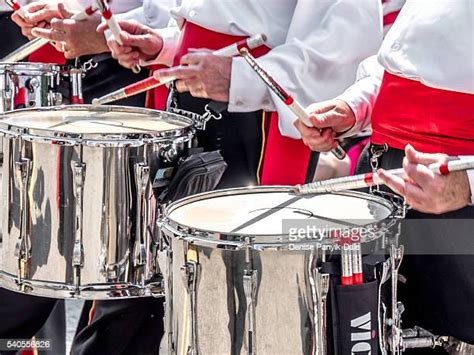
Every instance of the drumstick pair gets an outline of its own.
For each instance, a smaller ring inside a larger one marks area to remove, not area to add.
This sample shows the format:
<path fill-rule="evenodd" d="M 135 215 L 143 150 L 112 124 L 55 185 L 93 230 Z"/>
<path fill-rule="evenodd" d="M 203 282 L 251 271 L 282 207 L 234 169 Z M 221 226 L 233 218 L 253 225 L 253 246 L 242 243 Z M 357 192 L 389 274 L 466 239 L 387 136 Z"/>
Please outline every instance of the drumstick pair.
<path fill-rule="evenodd" d="M 255 59 L 246 48 L 242 48 L 240 52 L 241 55 L 264 82 L 281 101 L 299 118 L 300 118 L 305 125 L 309 127 L 314 127 L 310 120 L 310 116 L 299 102 L 293 97 L 261 66 L 257 63 Z M 331 151 L 337 158 L 341 160 L 345 158 L 346 154 L 343 148 L 339 145 Z"/>
<path fill-rule="evenodd" d="M 115 91 L 104 96 L 93 100 L 93 105 L 100 105 L 108 103 L 133 96 L 166 84 L 172 82 L 176 78 L 167 78 L 163 80 L 159 80 L 151 76 L 148 78 L 137 82 Z M 242 40 L 221 49 L 213 52 L 213 54 L 219 56 L 232 57 L 239 54 L 239 51 L 243 48 L 253 49 L 262 46 L 266 41 L 266 37 L 263 33 L 246 39 Z"/>
<path fill-rule="evenodd" d="M 11 63 L 20 61 L 27 57 L 48 43 L 49 43 L 49 40 L 38 37 L 35 38 L 0 60 L 2 62 Z M 86 8 L 77 14 L 73 15 L 71 19 L 78 21 L 82 21 L 96 12 L 98 8 L 94 4 Z M 19 3 L 14 0 L 4 0 L 7 4 L 23 18 L 28 15 L 24 7 Z"/>
<path fill-rule="evenodd" d="M 345 190 L 350 190 L 374 186 L 384 184 L 378 173 L 369 173 L 343 177 L 319 181 L 303 185 L 296 185 L 294 188 L 294 192 L 299 195 L 315 194 L 335 192 Z M 451 172 L 469 170 L 474 169 L 474 158 L 461 160 L 453 160 L 443 164 L 437 163 L 431 164 L 427 167 L 436 174 L 445 175 Z M 400 177 L 404 175 L 404 169 L 403 168 L 388 170 L 387 172 Z"/>

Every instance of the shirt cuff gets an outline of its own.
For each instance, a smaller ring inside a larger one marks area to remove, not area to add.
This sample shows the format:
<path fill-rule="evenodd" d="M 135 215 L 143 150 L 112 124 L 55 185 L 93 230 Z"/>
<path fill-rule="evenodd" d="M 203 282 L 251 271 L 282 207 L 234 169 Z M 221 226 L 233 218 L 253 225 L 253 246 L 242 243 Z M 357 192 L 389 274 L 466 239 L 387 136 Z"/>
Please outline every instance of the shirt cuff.
<path fill-rule="evenodd" d="M 466 174 L 467 172 L 470 188 L 471 196 L 470 205 L 473 206 L 474 204 L 474 169 L 471 169 L 466 171 Z M 462 160 L 469 160 L 474 158 L 474 156 L 459 156 L 459 159 Z"/>
<path fill-rule="evenodd" d="M 370 124 L 370 117 L 371 106 L 370 99 L 367 99 L 363 90 L 363 82 L 358 82 L 349 88 L 342 94 L 335 99 L 340 100 L 345 102 L 351 109 L 355 116 L 356 121 L 353 127 L 349 130 L 338 136 L 338 138 L 346 138 L 351 137 L 355 135 L 368 128 Z"/>
<path fill-rule="evenodd" d="M 231 81 L 229 92 L 229 101 L 228 112 L 251 112 L 260 110 L 269 111 L 273 111 L 275 110 L 270 93 L 266 86 L 243 58 L 233 58 L 232 62 Z"/>
<path fill-rule="evenodd" d="M 162 49 L 156 58 L 148 61 L 140 61 L 140 66 L 147 66 L 159 64 L 165 65 L 171 67 L 173 63 L 177 47 L 177 44 L 179 40 L 180 32 L 179 27 L 169 27 L 167 28 L 154 30 L 163 38 L 163 47 Z"/>

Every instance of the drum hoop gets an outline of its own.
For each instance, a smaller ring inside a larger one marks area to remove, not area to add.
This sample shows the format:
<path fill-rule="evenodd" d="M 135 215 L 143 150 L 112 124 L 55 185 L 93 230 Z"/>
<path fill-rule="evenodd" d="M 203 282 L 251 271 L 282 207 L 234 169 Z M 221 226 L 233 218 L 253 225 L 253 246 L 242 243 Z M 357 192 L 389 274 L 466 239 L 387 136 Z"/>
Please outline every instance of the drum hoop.
<path fill-rule="evenodd" d="M 164 211 L 163 218 L 159 223 L 162 229 L 175 234 L 178 238 L 197 245 L 217 248 L 234 249 L 238 250 L 250 247 L 254 249 L 287 249 L 289 242 L 268 242 L 248 241 L 260 235 L 254 235 L 238 233 L 225 233 L 197 228 L 192 226 L 185 225 L 172 220 L 169 216 L 173 211 L 181 207 L 194 202 L 216 197 L 240 195 L 245 192 L 250 193 L 262 193 L 291 192 L 292 186 L 256 186 L 221 190 L 202 193 L 187 197 L 170 204 Z M 354 191 L 343 191 L 332 194 L 361 198 L 378 203 L 390 209 L 391 213 L 384 219 L 361 226 L 362 227 L 371 227 L 382 226 L 388 221 L 392 221 L 397 218 L 397 206 L 393 203 L 383 198 L 360 192 Z M 283 238 L 288 236 L 285 234 L 279 234 L 275 235 L 264 235 L 265 238 Z M 311 244 L 311 242 L 305 242 L 301 244 Z"/>
<path fill-rule="evenodd" d="M 6 72 L 12 72 L 16 75 L 46 75 L 50 74 L 57 75 L 61 73 L 61 66 L 53 64 L 45 63 L 37 63 L 21 62 L 16 63 L 0 63 L 0 74 L 4 74 Z"/>
<path fill-rule="evenodd" d="M 135 147 L 150 144 L 180 140 L 186 142 L 193 138 L 195 131 L 192 124 L 192 121 L 184 117 L 171 113 L 148 109 L 122 106 L 103 106 L 95 107 L 91 105 L 73 105 L 69 106 L 64 106 L 46 107 L 31 109 L 23 109 L 6 112 L 0 115 L 0 135 L 9 136 L 17 138 L 21 138 L 27 141 L 63 145 L 83 145 L 97 147 Z M 184 127 L 160 131 L 154 131 L 139 133 L 118 133 L 114 134 L 98 133 L 68 133 L 54 130 L 22 127 L 4 123 L 1 120 L 30 112 L 34 114 L 36 112 L 58 112 L 61 111 L 87 111 L 114 112 L 140 114 L 145 114 L 151 117 L 158 117 L 158 114 L 166 116 L 174 121 L 186 124 Z"/>

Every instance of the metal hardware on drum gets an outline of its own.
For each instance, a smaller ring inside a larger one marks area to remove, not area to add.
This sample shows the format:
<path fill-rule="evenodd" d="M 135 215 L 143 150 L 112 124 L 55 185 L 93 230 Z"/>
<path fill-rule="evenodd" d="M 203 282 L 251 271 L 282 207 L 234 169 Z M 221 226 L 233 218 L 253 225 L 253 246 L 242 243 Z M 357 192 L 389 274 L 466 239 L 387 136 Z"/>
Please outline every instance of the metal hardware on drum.
<path fill-rule="evenodd" d="M 401 354 L 400 344 L 402 336 L 401 327 L 401 315 L 403 312 L 403 305 L 397 301 L 398 299 L 398 271 L 403 258 L 404 249 L 403 245 L 398 247 L 392 244 L 390 249 L 391 271 L 391 318 L 388 325 L 390 326 L 390 343 L 392 354 L 396 355 Z"/>
<path fill-rule="evenodd" d="M 154 205 L 156 201 L 151 188 L 151 178 L 159 168 L 171 166 L 191 148 L 194 130 L 191 120 L 174 114 L 145 109 L 111 106 L 96 108 L 89 105 L 68 106 L 19 110 L 5 113 L 0 121 L 0 132 L 5 135 L 3 177 L 0 211 L 2 223 L 2 264 L 0 268 L 0 287 L 40 296 L 60 298 L 104 299 L 150 296 L 163 296 L 163 280 L 158 271 L 156 248 L 153 248 L 156 217 Z"/>
<path fill-rule="evenodd" d="M 18 282 L 29 277 L 30 262 L 31 256 L 31 242 L 28 228 L 29 218 L 29 206 L 28 193 L 30 186 L 31 164 L 31 160 L 27 158 L 21 158 L 20 161 L 15 163 L 15 180 L 20 192 L 20 233 L 17 242 L 16 242 L 14 255 L 16 256 L 18 263 L 18 271 L 17 269 Z"/>
<path fill-rule="evenodd" d="M 81 277 L 81 269 L 84 264 L 83 228 L 83 208 L 85 169 L 85 164 L 77 162 L 73 166 L 73 175 L 74 197 L 76 202 L 75 207 L 76 215 L 74 233 L 75 231 L 72 263 L 74 270 L 74 283 L 76 290 L 75 292 L 80 293 Z"/>
<path fill-rule="evenodd" d="M 337 241 L 329 237 L 316 241 L 291 239 L 288 230 L 282 230 L 282 220 L 302 220 L 302 216 L 314 216 L 303 221 L 317 222 L 337 228 L 347 226 L 346 220 L 374 221 L 365 226 L 381 233 L 374 233 L 378 238 L 382 235 L 381 225 L 398 215 L 393 204 L 382 198 L 360 193 L 347 192 L 296 199 L 289 187 L 256 187 L 215 191 L 188 197 L 170 204 L 158 224 L 163 236 L 169 243 L 169 262 L 163 278 L 172 284 L 166 296 L 167 312 L 171 318 L 166 321 L 166 340 L 168 353 L 269 354 L 323 354 L 327 352 L 329 275 L 319 271 L 323 250 L 316 248 L 296 248 L 300 245 L 326 244 L 334 246 Z M 350 206 L 344 212 L 344 221 L 335 217 L 343 206 Z M 361 243 L 374 241 L 363 236 Z M 392 232 L 385 228 L 383 233 Z"/>
<path fill-rule="evenodd" d="M 309 115 L 300 103 L 287 92 L 283 88 L 263 67 L 259 65 L 254 57 L 250 53 L 246 47 L 240 49 L 240 53 L 255 72 L 262 80 L 275 94 L 297 117 L 301 119 L 304 124 L 309 127 L 313 127 Z M 338 142 L 337 147 L 331 150 L 335 157 L 341 160 L 345 158 L 346 153 Z"/>

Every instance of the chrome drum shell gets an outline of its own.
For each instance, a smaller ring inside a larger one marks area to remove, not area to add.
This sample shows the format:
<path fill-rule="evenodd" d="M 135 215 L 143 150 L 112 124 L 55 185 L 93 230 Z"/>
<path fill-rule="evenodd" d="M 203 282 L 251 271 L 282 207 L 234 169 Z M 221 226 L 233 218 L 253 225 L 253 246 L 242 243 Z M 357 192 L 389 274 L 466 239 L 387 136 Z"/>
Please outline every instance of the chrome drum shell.
<path fill-rule="evenodd" d="M 154 234 L 156 203 L 151 188 L 152 181 L 158 169 L 175 165 L 176 159 L 186 153 L 194 134 L 192 122 L 179 116 L 152 110 L 110 106 L 97 108 L 85 105 L 17 111 L 5 114 L 0 122 L 0 131 L 5 135 L 3 175 L 0 214 L 3 233 L 0 285 L 12 290 L 35 295 L 60 298 L 106 299 L 159 295 L 163 292 L 154 254 Z M 41 129 L 47 117 L 63 116 L 65 118 L 59 123 Z M 165 125 L 167 129 L 153 131 L 154 125 Z M 142 121 L 139 128 L 133 128 L 135 118 Z M 90 126 L 106 124 L 112 124 L 98 130 Z M 126 124 L 116 127 L 119 120 L 128 120 Z M 149 123 L 150 129 L 142 128 Z"/>
<path fill-rule="evenodd" d="M 319 267 L 324 253 L 320 247 L 308 248 L 315 243 L 309 241 L 295 248 L 290 245 L 298 242 L 292 240 L 277 221 L 282 216 L 276 216 L 274 220 L 266 211 L 290 209 L 290 205 L 285 200 L 296 201 L 293 210 L 304 211 L 304 206 L 311 210 L 312 202 L 310 197 L 298 199 L 291 193 L 291 187 L 258 187 L 224 190 L 193 196 L 171 204 L 158 224 L 165 245 L 169 245 L 159 263 L 169 262 L 161 267 L 164 276 L 166 295 L 166 331 L 162 346 L 163 353 L 220 354 L 326 354 L 327 320 L 327 296 L 329 285 L 329 275 L 320 272 Z M 371 228 L 384 232 L 365 242 L 374 242 L 382 236 L 388 236 L 390 228 L 386 225 L 397 215 L 396 207 L 384 199 L 361 193 L 343 192 L 335 196 L 334 205 L 338 206 L 339 201 L 359 201 L 367 205 L 368 214 L 372 215 Z M 246 208 L 250 219 L 256 221 L 254 226 L 244 222 Z M 341 214 L 328 208 L 323 217 Z M 227 210 L 221 201 L 229 200 Z M 271 196 L 268 203 L 262 202 L 266 196 Z M 331 245 L 332 240 L 325 240 L 322 244 Z M 266 216 L 258 222 L 258 215 Z M 280 194 L 285 198 L 273 198 Z M 265 224 L 270 232 L 265 233 Z M 253 201 L 255 195 L 260 197 Z"/>

